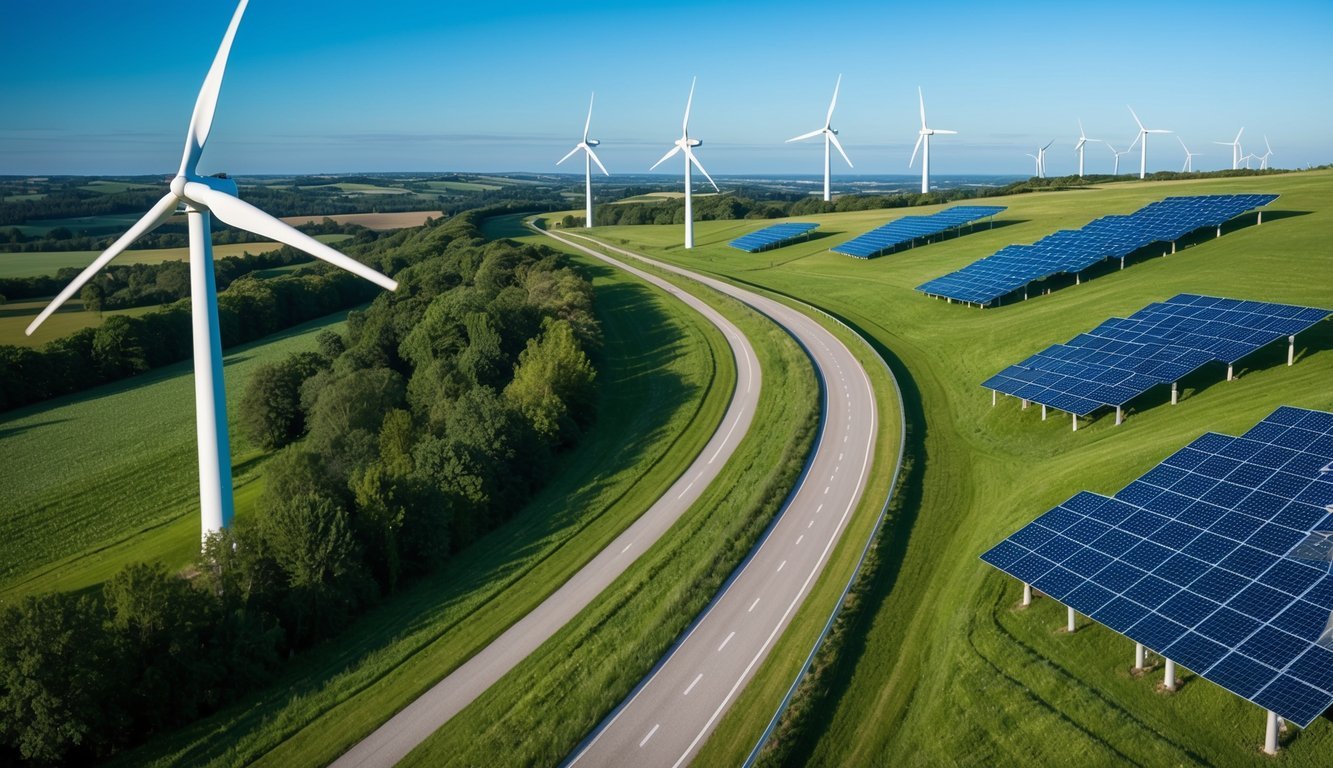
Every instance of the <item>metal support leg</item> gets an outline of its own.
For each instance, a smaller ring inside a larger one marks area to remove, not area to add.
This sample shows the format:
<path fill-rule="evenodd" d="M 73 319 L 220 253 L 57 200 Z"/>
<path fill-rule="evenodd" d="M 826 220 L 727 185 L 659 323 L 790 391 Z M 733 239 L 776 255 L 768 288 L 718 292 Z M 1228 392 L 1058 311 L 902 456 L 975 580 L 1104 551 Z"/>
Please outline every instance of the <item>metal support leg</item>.
<path fill-rule="evenodd" d="M 1067 607 L 1067 631 L 1072 634 L 1076 631 L 1076 622 L 1075 624 L 1076 617 L 1075 610 L 1071 607 Z"/>
<path fill-rule="evenodd" d="M 1171 404 L 1175 406 L 1178 402 L 1178 382 L 1172 382 L 1171 391 Z"/>
<path fill-rule="evenodd" d="M 1027 409 L 1029 405 L 1029 401 L 1026 399 L 1021 399 L 1021 407 L 1022 411 Z"/>
<path fill-rule="evenodd" d="M 1171 254 L 1175 254 L 1177 251 L 1177 246 L 1176 241 L 1172 241 L 1171 244 Z"/>
<path fill-rule="evenodd" d="M 997 403 L 997 390 L 992 390 L 992 407 L 995 407 Z"/>
<path fill-rule="evenodd" d="M 1232 381 L 1234 377 L 1233 372 L 1233 364 L 1228 364 L 1227 377 L 1227 381 Z"/>
<path fill-rule="evenodd" d="M 1044 422 L 1047 418 L 1047 406 L 1044 404 L 1042 404 L 1041 418 Z"/>
<path fill-rule="evenodd" d="M 1123 270 L 1125 267 L 1125 257 L 1123 256 L 1121 257 L 1120 258 L 1120 270 Z"/>
<path fill-rule="evenodd" d="M 1287 360 L 1287 364 L 1289 367 L 1293 365 L 1294 361 L 1294 335 L 1288 336 L 1289 346 Z"/>
<path fill-rule="evenodd" d="M 1076 285 L 1081 285 L 1081 273 L 1076 273 Z"/>
<path fill-rule="evenodd" d="M 1262 210 L 1261 210 L 1257 212 L 1257 218 L 1256 225 L 1261 225 L 1262 223 Z"/>
<path fill-rule="evenodd" d="M 1267 714 L 1267 720 L 1265 744 L 1263 751 L 1267 754 L 1274 755 L 1278 753 L 1278 732 L 1279 734 L 1278 715 L 1274 712 L 1268 709 Z"/>
<path fill-rule="evenodd" d="M 1220 238 L 1222 233 L 1222 229 L 1220 225 L 1216 228 L 1216 238 Z"/>
<path fill-rule="evenodd" d="M 1023 594 L 1022 605 L 1026 607 L 1031 605 L 1032 599 L 1032 589 L 1031 584 L 1025 582 L 1023 585 Z"/>
<path fill-rule="evenodd" d="M 1165 659 L 1165 665 L 1163 686 L 1167 690 L 1172 691 L 1176 691 L 1176 675 L 1175 662 L 1169 659 Z"/>
<path fill-rule="evenodd" d="M 1072 425 L 1072 431 L 1077 431 L 1078 425 L 1078 418 L 1077 414 L 1071 413 Z"/>
<path fill-rule="evenodd" d="M 1116 406 L 1116 414 L 1115 425 L 1120 425 L 1123 419 L 1122 406 Z"/>
<path fill-rule="evenodd" d="M 1145 646 L 1141 643 L 1136 643 L 1135 652 L 1135 661 L 1134 670 L 1141 671 L 1146 667 L 1146 651 Z"/>

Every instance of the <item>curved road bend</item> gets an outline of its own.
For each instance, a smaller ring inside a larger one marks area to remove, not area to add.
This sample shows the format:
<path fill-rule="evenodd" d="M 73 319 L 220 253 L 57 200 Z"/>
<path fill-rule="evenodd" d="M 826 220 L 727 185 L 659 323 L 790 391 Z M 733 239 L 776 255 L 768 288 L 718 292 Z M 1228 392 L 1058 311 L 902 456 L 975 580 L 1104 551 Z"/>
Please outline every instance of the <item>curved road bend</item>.
<path fill-rule="evenodd" d="M 878 416 L 869 377 L 848 348 L 815 320 L 788 306 L 724 282 L 696 274 L 600 243 L 603 248 L 695 279 L 752 306 L 790 331 L 809 352 L 823 381 L 825 413 L 814 456 L 797 489 L 763 539 L 687 633 L 630 696 L 584 740 L 566 762 L 571 766 L 680 766 L 691 759 L 780 636 L 821 571 L 861 497 L 869 475 L 875 445 Z"/>
<path fill-rule="evenodd" d="M 335 761 L 333 766 L 392 766 L 495 683 L 581 611 L 669 529 L 710 484 L 746 434 L 754 414 L 761 384 L 761 370 L 752 346 L 737 327 L 711 307 L 667 281 L 567 241 L 569 245 L 631 273 L 682 300 L 723 332 L 737 363 L 737 385 L 723 420 L 705 448 L 678 480 L 647 511 L 549 597 L 500 636 Z"/>

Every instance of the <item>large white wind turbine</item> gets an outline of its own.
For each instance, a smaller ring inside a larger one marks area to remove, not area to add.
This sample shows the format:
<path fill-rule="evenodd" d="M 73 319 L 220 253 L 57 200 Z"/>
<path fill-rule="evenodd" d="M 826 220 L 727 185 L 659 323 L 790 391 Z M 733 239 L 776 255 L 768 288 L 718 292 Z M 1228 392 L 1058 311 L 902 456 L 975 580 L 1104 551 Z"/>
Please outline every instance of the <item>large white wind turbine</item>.
<path fill-rule="evenodd" d="M 238 198 L 236 182 L 223 176 L 200 176 L 196 169 L 211 127 L 230 48 L 248 1 L 240 0 L 199 93 L 189 125 L 181 165 L 166 194 L 147 213 L 63 289 L 26 329 L 29 335 L 102 268 L 134 242 L 168 220 L 183 202 L 188 221 L 197 435 L 203 537 L 228 526 L 233 512 L 230 456 L 211 239 L 211 214 L 228 224 L 294 247 L 391 290 L 396 290 L 397 282 L 325 245 Z"/>
<path fill-rule="evenodd" d="M 1177 137 L 1185 153 L 1185 161 L 1181 172 L 1192 172 L 1192 157 L 1199 156 L 1203 153 L 1191 153 L 1181 137 L 1178 134 Z"/>
<path fill-rule="evenodd" d="M 1147 136 L 1150 134 L 1168 134 L 1173 132 L 1169 130 L 1159 129 L 1146 129 L 1131 107 L 1129 107 L 1131 114 L 1139 128 L 1139 131 L 1134 142 L 1130 146 L 1131 151 L 1135 143 L 1141 145 L 1141 154 L 1140 179 L 1146 178 L 1146 148 Z"/>
<path fill-rule="evenodd" d="M 823 128 L 789 139 L 787 143 L 800 141 L 822 135 L 824 139 L 824 178 L 823 201 L 831 201 L 830 180 L 830 143 L 836 148 L 850 167 L 854 167 L 837 138 L 838 131 L 831 128 L 831 120 L 835 107 L 840 86 L 841 74 L 835 84 L 835 88 Z"/>
<path fill-rule="evenodd" d="M 1108 142 L 1103 142 L 1113 153 L 1115 158 L 1114 163 L 1113 175 L 1118 175 L 1118 165 L 1120 157 L 1132 151 L 1132 146 L 1128 149 L 1121 151 L 1122 150 L 1117 150 Z"/>
<path fill-rule="evenodd" d="M 706 177 L 715 190 L 721 191 L 695 156 L 692 150 L 702 144 L 701 140 L 690 138 L 688 134 L 688 123 L 697 76 L 692 83 L 684 114 L 681 137 L 674 142 L 674 146 L 648 170 L 651 171 L 677 153 L 683 151 L 685 164 L 684 170 L 685 204 L 685 234 L 684 247 L 688 249 L 693 248 L 692 179 L 692 165 L 697 167 Z"/>
<path fill-rule="evenodd" d="M 585 227 L 590 228 L 594 226 L 593 217 L 593 200 L 591 180 L 591 165 L 594 161 L 606 176 L 610 174 L 595 154 L 592 148 L 601 143 L 588 137 L 593 104 L 595 97 L 595 92 L 590 99 L 590 103 L 582 139 L 572 150 L 559 160 L 556 164 L 559 165 L 582 149 L 585 153 L 585 198 L 586 204 Z"/>
<path fill-rule="evenodd" d="M 1046 145 L 1039 148 L 1036 155 L 1027 152 L 1027 156 L 1033 158 L 1035 162 L 1035 174 L 1036 178 L 1045 178 L 1045 168 L 1044 164 L 1045 154 L 1047 150 L 1054 143 L 1054 139 Z"/>
<path fill-rule="evenodd" d="M 1243 126 L 1238 132 L 1234 140 L 1230 142 L 1226 142 L 1214 141 L 1213 143 L 1225 146 L 1230 146 L 1232 149 L 1232 170 L 1238 170 L 1241 158 L 1241 147 L 1240 140 L 1244 130 Z"/>
<path fill-rule="evenodd" d="M 956 135 L 957 131 L 940 129 L 932 129 L 927 126 L 924 105 L 923 91 L 918 87 L 921 124 L 916 145 L 908 167 L 913 165 L 917 152 L 921 150 L 923 159 L 921 192 L 925 194 L 929 192 L 929 169 L 930 147 L 930 136 L 937 134 L 950 135 Z"/>
<path fill-rule="evenodd" d="M 1086 137 L 1081 121 L 1079 118 L 1078 123 L 1080 130 L 1080 134 L 1079 139 L 1074 149 L 1078 153 L 1079 159 L 1079 168 L 1078 173 L 1079 177 L 1084 177 L 1084 160 L 1085 146 L 1089 141 L 1093 142 L 1102 141 L 1099 139 L 1094 139 Z"/>
<path fill-rule="evenodd" d="M 1268 167 L 1268 161 L 1272 154 L 1274 154 L 1266 136 L 1264 136 L 1266 151 L 1263 155 L 1259 157 L 1260 163 L 1260 170 L 1266 170 Z"/>

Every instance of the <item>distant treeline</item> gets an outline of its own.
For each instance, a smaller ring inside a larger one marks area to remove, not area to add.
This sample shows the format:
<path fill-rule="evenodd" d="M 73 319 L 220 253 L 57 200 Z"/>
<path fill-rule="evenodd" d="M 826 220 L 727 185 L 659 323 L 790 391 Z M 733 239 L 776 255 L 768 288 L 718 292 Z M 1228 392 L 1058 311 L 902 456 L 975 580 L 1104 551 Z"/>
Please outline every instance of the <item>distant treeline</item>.
<path fill-rule="evenodd" d="M 553 454 L 573 444 L 595 413 L 594 371 L 584 350 L 600 342 L 590 285 L 549 249 L 481 241 L 473 214 L 378 244 L 361 258 L 379 265 L 398 265 L 399 292 L 380 294 L 366 311 L 354 313 L 346 335 L 321 333 L 318 348 L 257 369 L 237 411 L 242 430 L 257 444 L 282 448 L 265 467 L 265 491 L 255 511 L 212 540 L 194 567 L 179 575 L 154 565 L 131 564 L 94 593 L 59 593 L 26 599 L 0 611 L 0 763 L 89 764 L 215 711 L 270 680 L 286 658 L 345 629 L 348 620 L 403 583 L 426 573 L 513 514 L 548 478 Z"/>

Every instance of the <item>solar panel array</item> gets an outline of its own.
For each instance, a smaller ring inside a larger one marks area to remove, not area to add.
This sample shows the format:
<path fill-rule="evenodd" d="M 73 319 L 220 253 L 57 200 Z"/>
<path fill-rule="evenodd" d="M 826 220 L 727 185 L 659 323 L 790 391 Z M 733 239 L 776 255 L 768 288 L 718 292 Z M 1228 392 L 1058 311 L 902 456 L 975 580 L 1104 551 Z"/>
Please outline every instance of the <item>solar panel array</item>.
<path fill-rule="evenodd" d="M 781 247 L 817 228 L 819 224 L 808 222 L 788 222 L 773 225 L 745 235 L 730 242 L 730 246 L 749 253 L 753 253 L 768 249 Z"/>
<path fill-rule="evenodd" d="M 1060 230 L 1030 245 L 1011 245 L 962 269 L 922 284 L 916 289 L 927 294 L 984 306 L 1035 281 L 1059 274 L 1078 273 L 1104 260 L 1123 257 L 1156 242 L 1173 242 L 1200 228 L 1217 226 L 1237 216 L 1268 204 L 1278 197 L 1271 194 L 1241 194 L 1182 197 L 1170 197 L 1151 204 L 1130 215 L 1101 217 L 1078 230 Z"/>
<path fill-rule="evenodd" d="M 1333 413 L 1282 407 L 1239 438 L 1209 432 L 1196 440 L 1111 497 L 1083 491 L 1038 518 L 983 554 L 981 559 L 1219 685 L 1304 727 L 1333 705 L 1333 527 Z"/>
<path fill-rule="evenodd" d="M 830 249 L 835 252 L 860 258 L 870 258 L 917 239 L 928 237 L 996 215 L 1007 209 L 1001 206 L 956 206 L 928 216 L 904 216 Z"/>
<path fill-rule="evenodd" d="M 1270 343 L 1305 330 L 1333 314 L 1333 310 L 1185 294 L 1180 294 L 1166 301 L 1154 303 L 1126 318 L 1113 318 L 1063 344 L 1053 345 L 984 381 L 983 387 L 1082 416 L 1104 406 L 1117 407 L 1158 385 L 1172 383 L 1212 361 L 1230 364 Z"/>

